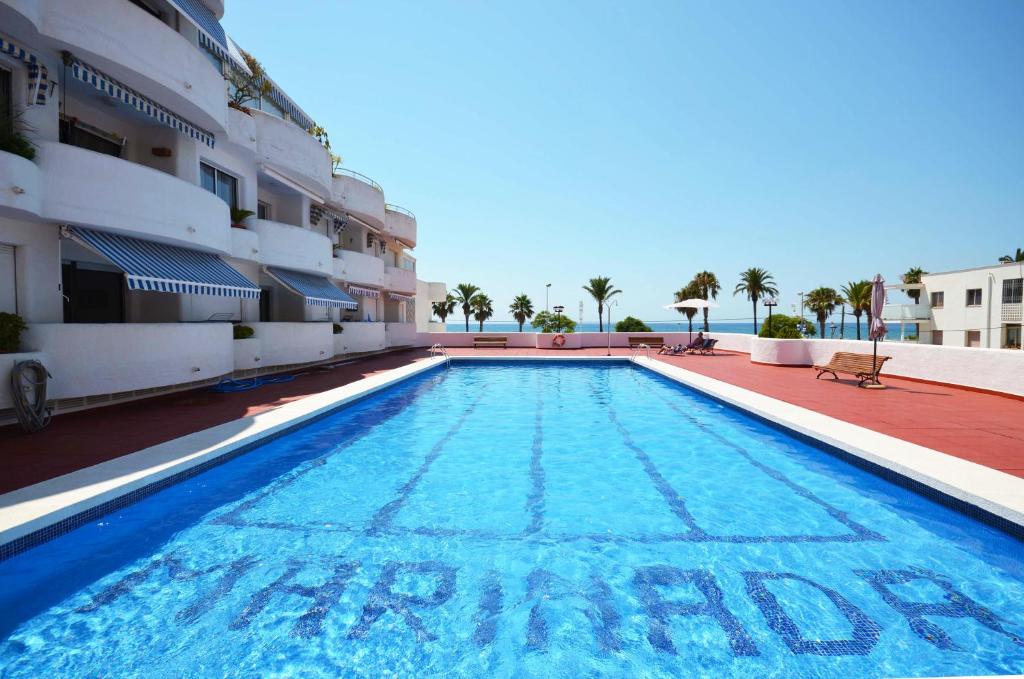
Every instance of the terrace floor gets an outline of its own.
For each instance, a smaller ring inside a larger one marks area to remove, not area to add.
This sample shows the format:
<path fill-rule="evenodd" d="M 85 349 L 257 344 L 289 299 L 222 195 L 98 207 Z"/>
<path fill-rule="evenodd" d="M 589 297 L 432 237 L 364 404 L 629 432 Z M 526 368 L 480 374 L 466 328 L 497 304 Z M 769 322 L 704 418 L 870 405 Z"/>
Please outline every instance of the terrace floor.
<path fill-rule="evenodd" d="M 882 376 L 888 390 L 857 389 L 853 380 L 814 379 L 811 369 L 751 364 L 747 355 L 722 352 L 714 356 L 658 357 L 668 363 L 843 420 L 1024 478 L 1024 400 L 946 386 Z M 45 431 L 26 435 L 16 426 L 0 427 L 0 493 L 26 486 L 225 422 L 251 415 L 427 357 L 426 349 L 413 349 L 357 359 L 329 370 L 306 372 L 291 382 L 265 385 L 251 391 L 223 394 L 195 390 L 56 416 Z M 452 349 L 451 355 L 555 355 L 572 356 L 605 355 L 603 348 L 565 351 L 530 349 Z M 630 355 L 629 349 L 612 349 L 613 355 Z"/>

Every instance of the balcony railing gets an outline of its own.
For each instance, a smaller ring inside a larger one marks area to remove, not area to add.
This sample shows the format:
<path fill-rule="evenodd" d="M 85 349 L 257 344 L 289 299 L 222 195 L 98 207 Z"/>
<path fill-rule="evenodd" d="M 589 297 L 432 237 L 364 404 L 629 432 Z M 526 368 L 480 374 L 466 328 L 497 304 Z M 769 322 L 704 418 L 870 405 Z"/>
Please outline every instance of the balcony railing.
<path fill-rule="evenodd" d="M 884 304 L 882 318 L 887 321 L 919 321 L 931 319 L 931 306 L 925 303 L 919 304 Z"/>
<path fill-rule="evenodd" d="M 405 208 L 392 204 L 386 204 L 385 207 L 386 210 L 399 213 L 407 216 L 415 220 L 416 218 L 415 214 L 409 210 Z"/>
<path fill-rule="evenodd" d="M 372 179 L 360 173 L 344 168 L 340 168 L 334 171 L 334 176 L 344 175 L 355 178 L 369 185 L 379 192 L 383 193 L 382 187 Z"/>

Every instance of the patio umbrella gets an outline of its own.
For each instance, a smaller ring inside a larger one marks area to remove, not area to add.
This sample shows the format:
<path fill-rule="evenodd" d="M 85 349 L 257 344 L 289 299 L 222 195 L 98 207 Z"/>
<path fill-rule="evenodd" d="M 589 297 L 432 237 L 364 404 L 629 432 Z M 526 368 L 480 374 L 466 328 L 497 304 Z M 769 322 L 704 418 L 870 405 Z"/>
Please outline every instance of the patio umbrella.
<path fill-rule="evenodd" d="M 871 310 L 872 318 L 868 336 L 873 342 L 873 375 L 877 369 L 877 341 L 885 337 L 887 328 L 882 318 L 886 296 L 884 285 L 885 281 L 881 274 L 877 274 L 872 281 L 871 298 Z M 882 386 L 878 381 L 876 376 L 872 386 L 877 388 Z"/>
<path fill-rule="evenodd" d="M 697 298 L 692 298 L 662 307 L 668 309 L 691 308 L 697 309 L 706 308 L 719 308 L 718 304 L 714 302 Z M 690 340 L 692 343 L 692 319 L 689 319 L 689 334 Z"/>

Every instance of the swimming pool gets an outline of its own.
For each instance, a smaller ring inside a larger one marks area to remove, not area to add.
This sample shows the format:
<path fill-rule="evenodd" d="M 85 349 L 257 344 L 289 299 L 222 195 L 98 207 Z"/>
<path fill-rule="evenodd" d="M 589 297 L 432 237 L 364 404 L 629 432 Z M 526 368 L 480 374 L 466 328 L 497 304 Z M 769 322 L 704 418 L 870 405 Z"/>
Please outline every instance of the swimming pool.
<path fill-rule="evenodd" d="M 125 675 L 454 676 L 922 676 L 1024 672 L 1024 548 L 1019 541 L 865 472 L 717 402 L 633 365 L 493 362 L 432 371 L 397 385 L 82 528 L 0 563 L 0 674 L 11 677 Z"/>

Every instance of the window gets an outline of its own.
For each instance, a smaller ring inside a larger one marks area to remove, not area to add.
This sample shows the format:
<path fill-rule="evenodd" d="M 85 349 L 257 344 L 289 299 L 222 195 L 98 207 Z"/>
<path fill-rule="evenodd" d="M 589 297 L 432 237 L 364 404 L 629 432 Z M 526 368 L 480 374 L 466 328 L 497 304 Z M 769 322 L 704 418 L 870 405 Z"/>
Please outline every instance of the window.
<path fill-rule="evenodd" d="M 272 220 L 272 206 L 270 203 L 263 201 L 258 201 L 257 210 L 257 218 L 263 220 Z"/>
<path fill-rule="evenodd" d="M 124 145 L 124 141 L 121 137 L 107 132 L 76 119 L 61 118 L 59 122 L 59 142 L 116 157 L 121 157 Z"/>
<path fill-rule="evenodd" d="M 201 187 L 217 195 L 233 209 L 238 208 L 237 195 L 237 178 L 212 166 L 205 163 L 200 163 Z"/>
<path fill-rule="evenodd" d="M 1002 282 L 1002 304 L 1020 304 L 1024 295 L 1024 278 L 1018 278 L 1014 279 L 1007 279 Z"/>
<path fill-rule="evenodd" d="M 16 272 L 15 247 L 10 245 L 0 244 L 0 312 L 17 313 Z"/>
<path fill-rule="evenodd" d="M 1022 343 L 1022 324 L 1008 324 L 1004 326 L 1004 335 L 1002 348 L 1011 349 L 1021 349 Z"/>
<path fill-rule="evenodd" d="M 968 289 L 966 292 L 966 305 L 969 307 L 974 307 L 981 306 L 982 302 L 982 289 Z"/>
<path fill-rule="evenodd" d="M 932 333 L 932 345 L 943 345 L 943 331 L 939 330 L 933 330 Z"/>
<path fill-rule="evenodd" d="M 934 308 L 942 308 L 944 305 L 944 292 L 931 292 L 931 306 Z"/>
<path fill-rule="evenodd" d="M 968 330 L 966 333 L 966 347 L 979 348 L 981 345 L 981 339 L 980 330 Z"/>

